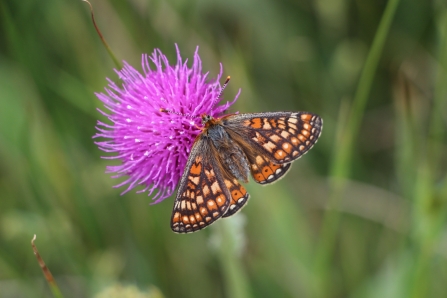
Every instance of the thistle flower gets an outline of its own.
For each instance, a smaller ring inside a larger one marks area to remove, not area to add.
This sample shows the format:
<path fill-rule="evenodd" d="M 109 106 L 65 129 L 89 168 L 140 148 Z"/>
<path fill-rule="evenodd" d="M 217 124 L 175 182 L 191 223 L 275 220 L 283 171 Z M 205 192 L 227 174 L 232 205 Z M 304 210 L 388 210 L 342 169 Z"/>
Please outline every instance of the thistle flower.
<path fill-rule="evenodd" d="M 214 117 L 218 116 L 237 100 L 240 90 L 232 102 L 219 105 L 220 80 L 223 72 L 222 65 L 216 79 L 208 80 L 208 72 L 202 74 L 202 66 L 197 47 L 193 60 L 192 67 L 188 67 L 187 60 L 183 61 L 177 46 L 177 63 L 171 66 L 160 50 L 156 49 L 151 56 L 142 55 L 143 75 L 125 62 L 122 70 L 116 71 L 122 82 L 121 87 L 108 79 L 109 84 L 106 92 L 96 94 L 109 112 L 98 110 L 110 120 L 111 125 L 98 121 L 94 138 L 104 138 L 106 140 L 95 142 L 101 150 L 115 155 L 102 158 L 120 160 L 121 164 L 117 166 L 107 166 L 106 173 L 116 173 L 112 178 L 127 176 L 127 179 L 114 187 L 128 186 L 122 194 L 142 184 L 144 188 L 137 193 L 146 192 L 157 203 L 168 197 L 173 193 L 182 174 L 191 148 L 196 137 L 200 132 L 197 126 L 202 126 L 200 115 L 204 113 Z M 151 68 L 151 63 L 156 67 Z"/>

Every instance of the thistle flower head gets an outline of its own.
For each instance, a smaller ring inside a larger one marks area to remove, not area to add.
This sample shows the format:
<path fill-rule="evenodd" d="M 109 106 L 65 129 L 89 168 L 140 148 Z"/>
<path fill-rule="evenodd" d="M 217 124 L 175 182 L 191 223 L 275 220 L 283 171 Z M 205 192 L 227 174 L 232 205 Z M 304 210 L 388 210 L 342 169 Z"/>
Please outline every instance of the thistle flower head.
<path fill-rule="evenodd" d="M 138 192 L 147 192 L 157 203 L 168 197 L 173 193 L 182 174 L 191 148 L 196 137 L 200 132 L 197 126 L 202 126 L 200 115 L 205 114 L 215 117 L 220 115 L 237 99 L 239 92 L 233 101 L 220 105 L 219 93 L 221 89 L 220 81 L 222 74 L 222 64 L 219 73 L 215 79 L 209 79 L 208 72 L 203 74 L 201 60 L 196 49 L 191 68 L 187 64 L 187 60 L 183 61 L 177 46 L 177 64 L 171 65 L 161 51 L 156 49 L 151 56 L 143 55 L 142 60 L 143 74 L 125 62 L 123 69 L 116 72 L 123 83 L 119 86 L 110 80 L 105 93 L 95 94 L 103 102 L 107 112 L 98 110 L 112 122 L 109 124 L 98 121 L 94 138 L 103 138 L 103 140 L 95 142 L 101 150 L 115 155 L 102 158 L 121 160 L 120 165 L 107 167 L 106 173 L 116 173 L 112 178 L 127 177 L 124 181 L 114 187 L 127 186 L 123 194 L 140 185 L 144 186 Z"/>

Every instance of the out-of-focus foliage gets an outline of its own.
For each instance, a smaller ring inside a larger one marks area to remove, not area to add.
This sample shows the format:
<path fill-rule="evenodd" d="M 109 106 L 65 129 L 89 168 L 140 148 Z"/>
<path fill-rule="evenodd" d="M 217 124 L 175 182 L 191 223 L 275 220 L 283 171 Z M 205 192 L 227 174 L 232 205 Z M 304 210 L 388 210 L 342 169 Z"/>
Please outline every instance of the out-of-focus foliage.
<path fill-rule="evenodd" d="M 185 57 L 191 57 L 198 44 L 205 69 L 216 75 L 221 61 L 232 80 L 225 93 L 231 99 L 240 87 L 243 91 L 234 109 L 244 112 L 287 110 L 306 110 L 319 114 L 325 120 L 321 140 L 304 158 L 296 162 L 286 177 L 274 185 L 262 187 L 252 182 L 247 186 L 252 198 L 241 214 L 218 222 L 210 228 L 194 234 L 178 235 L 171 232 L 169 224 L 173 198 L 149 207 L 150 200 L 143 194 L 129 193 L 121 197 L 104 171 L 110 161 L 100 159 L 101 153 L 91 139 L 97 119 L 106 120 L 95 110 L 102 105 L 93 93 L 103 91 L 107 77 L 116 80 L 113 63 L 100 41 L 91 23 L 88 5 L 80 1 L 2 0 L 0 4 L 0 297 L 48 297 L 50 292 L 30 247 L 31 236 L 37 233 L 39 249 L 65 297 L 102 297 L 111 291 L 133 292 L 147 297 L 446 297 L 447 263 L 447 132 L 447 4 L 444 0 L 422 1 L 418 0 L 358 1 L 337 0 L 295 1 L 252 0 L 234 1 L 92 0 L 98 24 L 111 47 L 119 58 L 139 68 L 141 55 L 159 48 L 175 62 L 175 42 Z"/>

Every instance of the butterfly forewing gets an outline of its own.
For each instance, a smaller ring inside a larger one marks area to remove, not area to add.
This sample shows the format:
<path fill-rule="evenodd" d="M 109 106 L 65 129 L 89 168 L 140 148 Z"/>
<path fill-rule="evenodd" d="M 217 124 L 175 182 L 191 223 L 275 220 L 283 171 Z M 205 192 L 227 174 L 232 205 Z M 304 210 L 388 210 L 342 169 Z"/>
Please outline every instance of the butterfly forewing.
<path fill-rule="evenodd" d="M 246 147 L 253 146 L 260 150 L 273 164 L 281 164 L 288 163 L 300 157 L 310 149 L 316 142 L 321 133 L 322 125 L 322 119 L 318 116 L 314 114 L 305 112 L 272 112 L 270 113 L 261 113 L 234 115 L 223 118 L 224 126 L 240 136 L 243 141 L 247 143 Z"/>
<path fill-rule="evenodd" d="M 180 184 L 175 202 L 171 220 L 171 227 L 174 232 L 181 233 L 193 232 L 204 228 L 211 224 L 225 214 L 230 205 L 230 195 L 222 176 L 218 162 L 213 154 L 213 149 L 206 139 L 201 138 L 197 140 L 192 149 L 183 175 Z"/>

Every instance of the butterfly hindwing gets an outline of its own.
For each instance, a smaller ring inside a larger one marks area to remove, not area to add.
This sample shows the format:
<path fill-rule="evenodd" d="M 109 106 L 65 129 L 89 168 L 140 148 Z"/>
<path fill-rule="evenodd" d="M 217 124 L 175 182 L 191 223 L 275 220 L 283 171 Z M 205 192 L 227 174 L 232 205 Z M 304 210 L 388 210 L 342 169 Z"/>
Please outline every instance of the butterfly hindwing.
<path fill-rule="evenodd" d="M 181 233 L 195 232 L 208 226 L 224 215 L 227 211 L 230 205 L 230 194 L 228 189 L 225 184 L 218 162 L 214 157 L 211 146 L 206 139 L 200 138 L 194 144 L 187 162 L 186 168 L 182 177 L 175 201 L 171 219 L 171 227 L 174 232 Z"/>
<path fill-rule="evenodd" d="M 231 197 L 230 205 L 227 211 L 223 216 L 224 217 L 228 217 L 233 215 L 239 211 L 247 202 L 250 196 L 249 195 L 245 188 L 239 183 L 237 179 L 228 177 L 224 179 L 226 186 L 228 189 L 230 193 Z"/>
<path fill-rule="evenodd" d="M 260 113 L 233 115 L 222 118 L 225 127 L 234 133 L 238 134 L 240 139 L 247 144 L 248 147 L 253 146 L 258 149 L 254 151 L 261 151 L 273 164 L 281 164 L 288 163 L 299 158 L 309 150 L 316 142 L 320 135 L 322 127 L 322 119 L 318 116 L 314 114 L 305 112 L 273 112 L 269 113 Z"/>
<path fill-rule="evenodd" d="M 258 154 L 258 155 L 248 157 L 249 161 L 250 161 L 251 171 L 253 177 L 256 182 L 262 184 L 268 184 L 276 181 L 284 176 L 286 172 L 290 169 L 292 163 L 282 164 L 275 164 L 268 160 L 266 156 Z"/>

